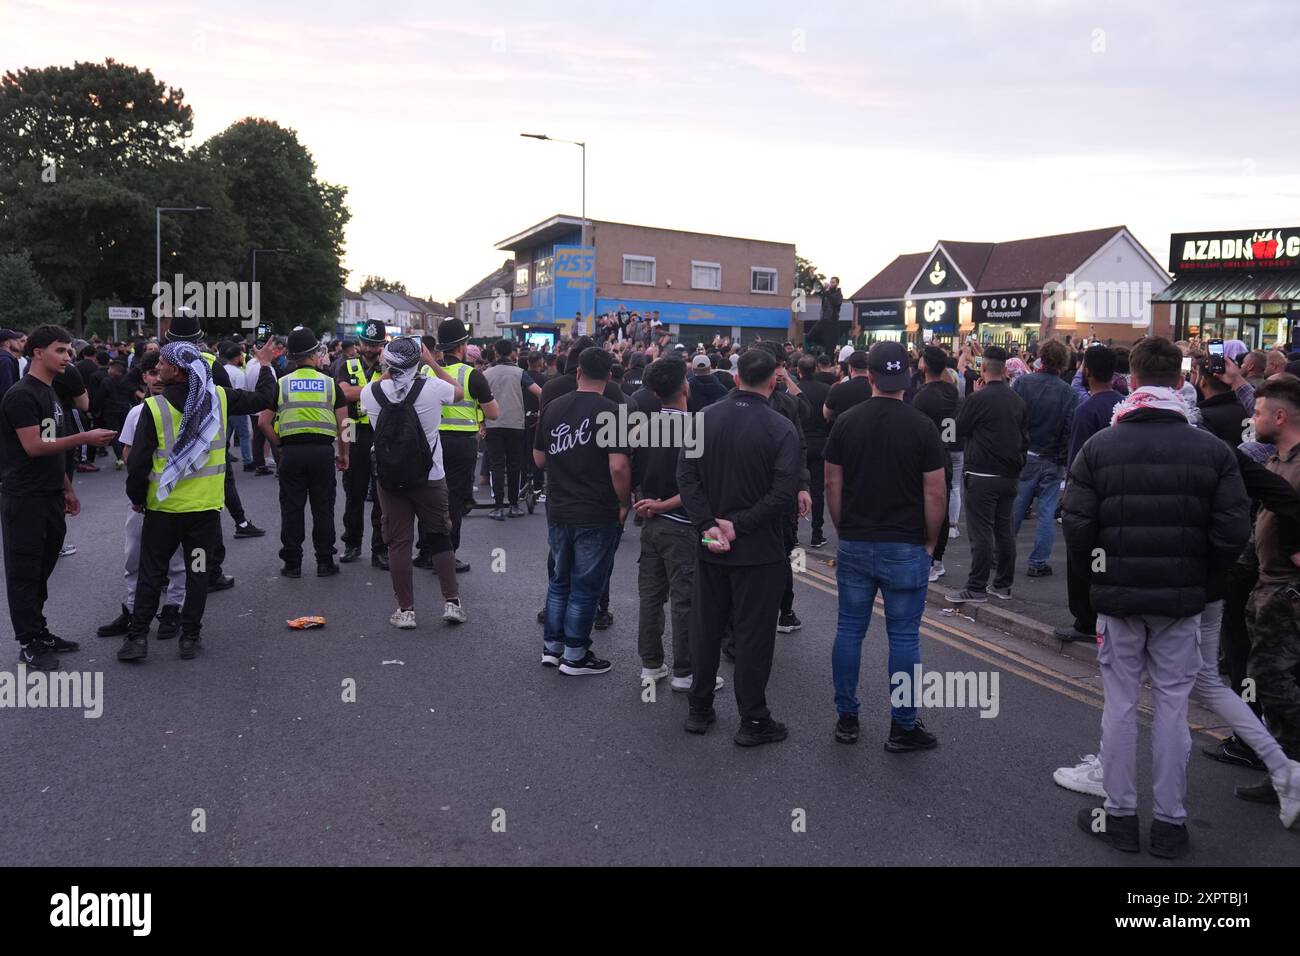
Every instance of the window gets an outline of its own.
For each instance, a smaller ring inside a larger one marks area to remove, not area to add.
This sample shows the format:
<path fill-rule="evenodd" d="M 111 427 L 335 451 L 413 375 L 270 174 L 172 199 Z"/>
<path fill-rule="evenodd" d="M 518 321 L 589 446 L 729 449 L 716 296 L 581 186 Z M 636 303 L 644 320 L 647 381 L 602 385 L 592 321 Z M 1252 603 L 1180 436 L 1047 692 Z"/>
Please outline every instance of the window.
<path fill-rule="evenodd" d="M 751 267 L 751 293 L 777 294 L 777 271 L 771 268 L 763 267 Z"/>
<path fill-rule="evenodd" d="M 693 289 L 697 289 L 717 291 L 721 291 L 721 267 L 719 263 L 712 262 L 692 261 L 692 280 L 691 285 Z"/>
<path fill-rule="evenodd" d="M 521 265 L 516 270 L 514 289 L 514 297 L 526 297 L 529 293 L 529 267 L 526 265 Z"/>
<path fill-rule="evenodd" d="M 623 280 L 624 284 L 654 285 L 656 280 L 656 261 L 654 257 L 634 255 L 623 255 Z"/>
<path fill-rule="evenodd" d="M 538 288 L 549 286 L 552 280 L 551 275 L 553 260 L 553 255 L 538 259 L 535 263 L 535 284 Z"/>

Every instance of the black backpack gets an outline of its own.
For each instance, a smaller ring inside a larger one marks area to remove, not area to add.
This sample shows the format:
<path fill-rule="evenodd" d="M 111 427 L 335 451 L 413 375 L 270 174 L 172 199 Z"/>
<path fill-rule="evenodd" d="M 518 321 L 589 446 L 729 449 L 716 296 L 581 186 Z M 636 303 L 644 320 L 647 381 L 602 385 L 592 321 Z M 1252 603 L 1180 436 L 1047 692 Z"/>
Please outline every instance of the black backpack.
<path fill-rule="evenodd" d="M 378 483 L 387 491 L 406 491 L 423 487 L 433 466 L 434 454 L 414 407 L 414 402 L 423 386 L 426 377 L 418 375 L 404 399 L 401 403 L 392 403 L 381 388 L 381 381 L 371 384 L 372 392 L 382 411 L 374 428 L 372 452 Z"/>

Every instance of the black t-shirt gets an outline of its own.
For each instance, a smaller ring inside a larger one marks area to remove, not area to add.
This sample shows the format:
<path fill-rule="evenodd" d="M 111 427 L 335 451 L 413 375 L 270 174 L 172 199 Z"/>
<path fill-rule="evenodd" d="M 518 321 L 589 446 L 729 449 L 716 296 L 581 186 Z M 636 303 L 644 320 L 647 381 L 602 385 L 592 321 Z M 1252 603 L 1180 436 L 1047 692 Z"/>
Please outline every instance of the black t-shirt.
<path fill-rule="evenodd" d="M 824 402 L 825 407 L 830 409 L 832 413 L 832 421 L 852 407 L 871 398 L 872 390 L 869 380 L 864 376 L 843 381 L 831 387 L 827 393 Z"/>
<path fill-rule="evenodd" d="M 64 491 L 65 455 L 58 454 L 33 457 L 28 455 L 17 435 L 17 429 L 36 426 L 41 437 L 59 437 L 65 433 L 64 411 L 54 389 L 28 373 L 6 392 L 0 405 L 0 479 L 4 495 L 25 497 L 60 494 Z M 52 430 L 47 427 L 46 422 L 53 422 Z"/>
<path fill-rule="evenodd" d="M 824 451 L 825 461 L 842 466 L 844 473 L 839 535 L 844 540 L 926 544 L 923 473 L 944 469 L 949 457 L 936 428 L 924 414 L 896 399 L 874 398 L 839 416 L 832 426 Z"/>
<path fill-rule="evenodd" d="M 631 454 L 629 448 L 603 446 L 596 441 L 601 430 L 601 412 L 607 412 L 617 420 L 617 404 L 592 392 L 574 391 L 544 405 L 533 446 L 546 454 L 548 520 L 555 523 L 594 526 L 617 525 L 620 504 L 610 475 L 608 458 L 611 453 Z"/>
<path fill-rule="evenodd" d="M 569 373 L 557 376 L 548 381 L 543 387 L 540 399 L 541 407 L 544 411 L 549 403 L 563 395 L 572 393 L 577 390 L 577 383 L 576 374 Z M 604 397 L 617 404 L 626 404 L 628 397 L 623 392 L 619 384 L 610 379 L 606 381 L 604 389 Z"/>
<path fill-rule="evenodd" d="M 956 437 L 956 423 L 958 404 L 958 392 L 956 386 L 946 381 L 928 383 L 918 390 L 911 404 L 934 422 L 942 437 L 946 428 L 954 439 L 946 444 L 949 451 L 960 451 L 964 443 Z"/>

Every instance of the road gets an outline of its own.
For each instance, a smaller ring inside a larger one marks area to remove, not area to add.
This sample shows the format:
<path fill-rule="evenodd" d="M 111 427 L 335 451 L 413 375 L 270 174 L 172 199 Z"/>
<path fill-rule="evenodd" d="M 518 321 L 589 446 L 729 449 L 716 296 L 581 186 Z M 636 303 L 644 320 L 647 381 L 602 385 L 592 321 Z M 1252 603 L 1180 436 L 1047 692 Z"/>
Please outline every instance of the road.
<path fill-rule="evenodd" d="M 116 615 L 120 601 L 124 475 L 109 470 L 77 477 L 84 513 L 69 523 L 77 554 L 59 561 L 47 610 L 54 632 L 83 642 L 65 666 L 104 674 L 104 711 L 98 720 L 70 710 L 0 710 L 1 860 L 20 865 L 690 864 L 1029 865 L 1151 865 L 1153 857 L 1121 855 L 1077 832 L 1074 815 L 1091 799 L 1056 788 L 1050 771 L 1097 746 L 1100 712 L 1095 678 L 1074 661 L 1029 652 L 1009 638 L 927 608 L 922 647 L 926 669 L 999 672 L 1000 712 L 990 720 L 967 708 L 926 714 L 941 744 L 932 752 L 900 756 L 883 751 L 888 722 L 883 620 L 874 618 L 863 654 L 863 737 L 855 747 L 835 743 L 829 654 L 836 620 L 831 551 L 812 553 L 795 595 L 803 630 L 779 638 L 768 700 L 791 734 L 783 744 L 744 750 L 730 742 L 738 721 L 729 688 L 719 694 L 717 726 L 703 738 L 681 732 L 687 701 L 661 684 L 653 703 L 642 699 L 635 632 L 637 529 L 629 526 L 615 563 L 612 630 L 596 633 L 596 649 L 616 664 L 610 675 L 573 680 L 540 666 L 540 628 L 535 622 L 545 584 L 545 518 L 540 514 L 498 524 L 479 511 L 466 519 L 463 554 L 474 566 L 460 581 L 469 624 L 445 627 L 434 575 L 417 570 L 418 630 L 398 632 L 386 623 L 394 605 L 387 573 L 354 563 L 332 579 L 279 577 L 276 479 L 238 475 L 248 515 L 271 532 L 265 539 L 226 540 L 235 589 L 210 596 L 200 659 L 179 661 L 175 643 L 151 642 L 148 662 L 133 667 L 115 661 L 119 639 L 98 639 L 93 629 Z M 1231 789 L 1258 776 L 1202 758 L 1197 734 L 1189 774 L 1191 852 L 1183 865 L 1278 865 L 1295 863 L 1300 834 L 1283 832 L 1272 809 L 1239 802 Z M 1149 735 L 1144 724 L 1140 749 L 1142 812 L 1149 819 Z M 304 614 L 325 615 L 324 629 L 292 632 L 284 620 Z M 343 702 L 347 679 L 356 682 L 356 701 Z M 12 644 L 0 669 L 15 670 Z M 505 568 L 492 571 L 494 549 Z"/>

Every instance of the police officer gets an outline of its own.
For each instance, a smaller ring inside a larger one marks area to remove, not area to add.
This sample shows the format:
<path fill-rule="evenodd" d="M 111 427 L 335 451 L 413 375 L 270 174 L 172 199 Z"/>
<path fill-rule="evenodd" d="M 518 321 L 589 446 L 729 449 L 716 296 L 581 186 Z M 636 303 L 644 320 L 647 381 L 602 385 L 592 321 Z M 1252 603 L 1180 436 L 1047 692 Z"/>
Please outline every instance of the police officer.
<path fill-rule="evenodd" d="M 469 333 L 461 319 L 449 318 L 440 323 L 437 332 L 436 350 L 441 354 L 441 364 L 462 390 L 462 400 L 443 406 L 439 435 L 443 448 L 443 460 L 448 489 L 450 514 L 452 526 L 451 537 L 453 550 L 459 550 L 462 517 L 474 502 L 474 476 L 477 459 L 480 424 L 484 419 L 495 420 L 500 412 L 484 374 L 465 362 Z M 470 570 L 470 565 L 457 557 L 456 572 L 461 573 Z"/>
<path fill-rule="evenodd" d="M 275 379 L 269 368 L 262 369 L 255 393 L 216 387 L 209 367 L 194 344 L 175 341 L 163 347 L 159 368 L 164 393 L 146 399 L 128 465 L 126 489 L 134 510 L 143 512 L 137 587 L 130 628 L 118 653 L 119 661 L 143 660 L 147 655 L 147 634 L 167 578 L 171 557 L 180 545 L 186 558 L 186 597 L 181 613 L 180 657 L 189 660 L 197 655 L 209 581 L 207 566 L 220 539 L 229 415 L 255 414 L 270 406 L 275 396 Z M 265 346 L 258 356 L 266 366 L 271 362 L 271 346 Z"/>
<path fill-rule="evenodd" d="M 371 484 L 373 430 L 369 418 L 360 408 L 359 399 L 364 388 L 381 378 L 382 372 L 380 357 L 387 336 L 383 321 L 372 319 L 365 323 L 359 336 L 359 356 L 342 362 L 335 382 L 347 401 L 352 403 L 351 412 L 353 431 L 349 465 L 343 479 L 345 498 L 342 563 L 351 563 L 360 557 L 364 536 L 363 526 L 366 500 Z M 388 570 L 387 550 L 382 533 L 382 508 L 376 497 L 371 512 L 371 536 L 372 566 Z"/>
<path fill-rule="evenodd" d="M 223 364 L 216 360 L 216 355 L 201 348 L 205 335 L 191 309 L 181 308 L 178 315 L 170 321 L 168 329 L 164 336 L 164 343 L 183 342 L 193 344 L 209 367 L 213 383 L 221 388 L 232 389 L 232 383 Z M 236 487 L 233 469 L 227 455 L 223 490 L 225 507 L 230 513 L 236 525 L 235 538 L 261 537 L 267 532 L 248 520 Z M 234 587 L 235 579 L 223 572 L 225 552 L 224 541 L 219 528 L 217 541 L 208 560 L 210 591 L 219 591 Z M 282 352 L 277 345 L 273 358 Z"/>
<path fill-rule="evenodd" d="M 300 577 L 305 532 L 304 507 L 310 499 L 313 525 L 312 537 L 317 563 L 317 576 L 335 575 L 340 570 L 334 559 L 334 514 L 336 494 L 335 465 L 345 473 L 349 463 L 347 418 L 350 405 L 332 378 L 320 371 L 327 354 L 310 329 L 298 328 L 288 336 L 288 360 L 292 370 L 279 380 L 276 407 L 262 412 L 259 425 L 277 453 L 279 482 L 283 575 L 292 578 Z M 335 459 L 334 444 L 337 439 L 339 452 Z"/>

